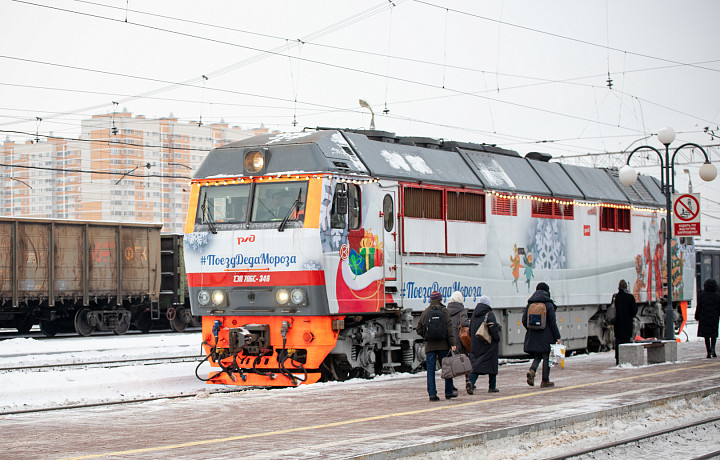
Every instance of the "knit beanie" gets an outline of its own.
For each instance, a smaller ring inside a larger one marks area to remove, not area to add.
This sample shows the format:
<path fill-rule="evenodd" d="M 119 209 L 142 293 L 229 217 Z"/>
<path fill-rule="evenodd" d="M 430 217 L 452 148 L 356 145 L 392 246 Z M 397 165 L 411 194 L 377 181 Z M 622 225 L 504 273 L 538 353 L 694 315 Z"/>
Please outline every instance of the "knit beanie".
<path fill-rule="evenodd" d="M 440 292 L 438 291 L 432 291 L 430 295 L 430 300 L 433 301 L 440 301 L 442 300 L 442 296 Z"/>
<path fill-rule="evenodd" d="M 549 293 L 550 291 L 549 287 L 546 283 L 542 282 L 541 282 L 537 284 L 536 289 L 537 290 L 542 290 Z"/>
<path fill-rule="evenodd" d="M 486 306 L 491 306 L 491 302 L 489 297 L 484 295 L 479 298 L 479 304 L 488 305 Z"/>
<path fill-rule="evenodd" d="M 450 302 L 464 303 L 464 297 L 462 293 L 458 291 L 454 291 L 451 296 L 450 298 Z"/>

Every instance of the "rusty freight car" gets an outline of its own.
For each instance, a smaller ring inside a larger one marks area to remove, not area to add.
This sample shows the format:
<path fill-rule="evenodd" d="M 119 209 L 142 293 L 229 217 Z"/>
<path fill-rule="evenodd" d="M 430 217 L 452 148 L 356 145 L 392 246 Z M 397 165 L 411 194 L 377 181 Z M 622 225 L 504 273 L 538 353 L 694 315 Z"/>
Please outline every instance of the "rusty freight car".
<path fill-rule="evenodd" d="M 148 330 L 153 319 L 160 319 L 161 263 L 161 224 L 134 224 L 88 221 L 72 221 L 12 218 L 0 218 L 0 327 L 14 327 L 24 333 L 39 322 L 41 332 L 50 337 L 61 331 L 74 331 L 83 336 L 89 335 L 94 331 L 112 331 L 118 334 L 126 333 L 133 321 Z"/>

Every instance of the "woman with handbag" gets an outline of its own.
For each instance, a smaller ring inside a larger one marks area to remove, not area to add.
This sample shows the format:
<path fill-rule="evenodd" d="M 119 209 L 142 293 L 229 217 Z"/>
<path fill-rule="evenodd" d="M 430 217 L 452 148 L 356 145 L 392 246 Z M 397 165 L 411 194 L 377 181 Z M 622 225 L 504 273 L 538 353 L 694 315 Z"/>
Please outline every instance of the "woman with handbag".
<path fill-rule="evenodd" d="M 464 306 L 464 297 L 462 293 L 458 291 L 454 291 L 451 296 L 447 305 L 447 309 L 451 317 L 452 324 L 452 328 L 457 346 L 457 352 L 462 354 L 469 355 L 469 347 L 464 346 L 463 342 L 461 339 L 461 328 L 465 328 L 464 332 L 468 333 L 467 338 L 469 338 L 469 329 L 470 323 L 467 310 Z M 465 375 L 466 387 L 469 376 Z M 456 389 L 453 383 L 454 392 L 458 390 Z"/>
<path fill-rule="evenodd" d="M 473 394 L 475 387 L 475 383 L 479 375 L 489 375 L 489 393 L 498 393 L 497 382 L 500 334 L 498 323 L 490 305 L 490 298 L 486 296 L 481 296 L 471 318 L 470 324 L 471 340 L 471 347 L 470 356 L 473 370 L 466 385 L 467 394 Z M 487 327 L 490 337 L 490 342 L 488 343 L 482 338 L 476 334 L 486 320 L 487 324 L 482 328 Z"/>

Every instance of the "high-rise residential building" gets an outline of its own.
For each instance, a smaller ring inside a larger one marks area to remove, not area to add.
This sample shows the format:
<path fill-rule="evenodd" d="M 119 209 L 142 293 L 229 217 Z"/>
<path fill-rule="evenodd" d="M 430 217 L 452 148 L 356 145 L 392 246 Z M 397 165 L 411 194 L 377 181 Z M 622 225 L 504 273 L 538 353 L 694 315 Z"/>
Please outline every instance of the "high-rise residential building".
<path fill-rule="evenodd" d="M 211 149 L 269 131 L 265 128 L 241 129 L 224 123 L 205 125 L 198 123 L 179 123 L 176 118 L 149 119 L 126 112 L 98 115 L 82 121 L 80 138 L 76 140 L 50 137 L 42 141 L 29 141 L 22 145 L 7 140 L 3 145 L 4 173 L 0 177 L 3 186 L 0 195 L 2 215 L 6 216 L 132 222 L 155 222 L 163 224 L 163 231 L 178 233 L 183 231 L 189 193 L 187 185 L 193 172 Z"/>

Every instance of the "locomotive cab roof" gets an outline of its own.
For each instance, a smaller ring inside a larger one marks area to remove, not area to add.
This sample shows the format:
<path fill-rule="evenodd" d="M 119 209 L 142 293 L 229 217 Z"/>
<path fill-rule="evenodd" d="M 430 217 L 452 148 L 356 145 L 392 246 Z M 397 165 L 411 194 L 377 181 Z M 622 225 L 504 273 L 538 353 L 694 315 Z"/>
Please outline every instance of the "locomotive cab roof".
<path fill-rule="evenodd" d="M 655 207 L 664 207 L 664 196 L 656 178 L 641 175 L 635 184 L 627 187 L 620 182 L 617 169 L 591 168 L 550 162 L 547 154 L 528 154 L 524 158 L 514 151 L 487 144 L 478 144 L 419 137 L 400 137 L 384 131 L 347 130 L 324 128 L 310 131 L 264 134 L 216 148 L 210 152 L 195 174 L 194 179 L 286 174 L 308 174 L 329 173 L 353 176 L 366 176 L 415 183 L 434 183 L 469 188 L 492 190 L 503 193 L 530 195 Z M 251 174 L 244 169 L 245 155 L 252 151 L 261 151 L 265 160 L 262 172 Z"/>

